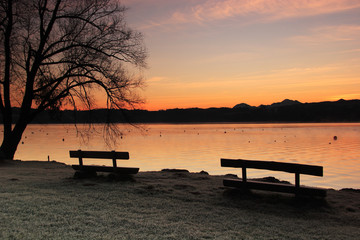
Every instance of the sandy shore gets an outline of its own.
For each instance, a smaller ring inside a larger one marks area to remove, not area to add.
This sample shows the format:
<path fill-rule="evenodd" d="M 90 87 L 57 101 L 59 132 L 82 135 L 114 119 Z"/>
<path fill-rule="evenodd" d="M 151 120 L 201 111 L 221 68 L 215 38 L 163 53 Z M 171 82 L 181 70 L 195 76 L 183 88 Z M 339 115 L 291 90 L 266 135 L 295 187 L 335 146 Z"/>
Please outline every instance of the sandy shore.
<path fill-rule="evenodd" d="M 53 162 L 27 162 L 15 161 L 10 163 L 0 165 L 0 239 L 360 239 L 360 192 L 351 190 L 329 190 L 326 199 L 296 198 L 292 195 L 254 191 L 250 194 L 243 194 L 238 191 L 222 187 L 222 176 L 210 176 L 206 174 L 179 172 L 141 172 L 132 179 L 111 181 L 105 175 L 92 179 L 74 179 L 72 167 Z"/>

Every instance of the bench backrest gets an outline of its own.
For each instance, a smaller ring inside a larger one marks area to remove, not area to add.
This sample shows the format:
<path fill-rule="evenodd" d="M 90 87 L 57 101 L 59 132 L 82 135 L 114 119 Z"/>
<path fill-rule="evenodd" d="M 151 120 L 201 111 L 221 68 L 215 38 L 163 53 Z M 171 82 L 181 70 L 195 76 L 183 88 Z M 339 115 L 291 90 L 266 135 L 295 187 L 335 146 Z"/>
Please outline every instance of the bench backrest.
<path fill-rule="evenodd" d="M 129 159 L 129 153 L 127 152 L 106 151 L 87 151 L 77 150 L 75 151 L 69 151 L 70 157 L 73 158 L 88 158 L 107 159 Z"/>
<path fill-rule="evenodd" d="M 238 159 L 221 159 L 221 166 L 224 167 L 247 168 L 261 169 L 268 170 L 282 171 L 292 173 L 298 173 L 317 176 L 323 176 L 323 167 L 321 166 L 309 165 L 302 164 L 288 163 L 269 161 L 248 160 Z"/>

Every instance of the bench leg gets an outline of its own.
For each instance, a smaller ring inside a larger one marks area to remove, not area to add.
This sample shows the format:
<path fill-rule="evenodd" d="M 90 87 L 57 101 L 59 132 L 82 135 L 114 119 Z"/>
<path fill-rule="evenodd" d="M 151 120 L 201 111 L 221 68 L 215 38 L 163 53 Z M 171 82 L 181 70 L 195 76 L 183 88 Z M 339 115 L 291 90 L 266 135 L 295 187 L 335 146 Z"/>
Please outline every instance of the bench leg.
<path fill-rule="evenodd" d="M 295 184 L 296 188 L 299 188 L 300 186 L 300 174 L 299 173 L 295 173 Z"/>
<path fill-rule="evenodd" d="M 245 184 L 247 181 L 247 176 L 246 171 L 246 167 L 243 167 L 242 170 L 242 180 Z"/>

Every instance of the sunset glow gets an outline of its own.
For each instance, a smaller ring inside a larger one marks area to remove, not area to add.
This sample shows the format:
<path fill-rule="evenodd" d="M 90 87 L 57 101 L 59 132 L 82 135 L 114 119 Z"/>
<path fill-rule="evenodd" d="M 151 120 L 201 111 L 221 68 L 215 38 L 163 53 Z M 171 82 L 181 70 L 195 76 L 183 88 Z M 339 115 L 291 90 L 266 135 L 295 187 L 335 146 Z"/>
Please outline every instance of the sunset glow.
<path fill-rule="evenodd" d="M 317 1 L 297 0 L 293 1 L 267 0 L 200 0 L 194 1 L 190 0 L 124 0 L 120 2 L 128 7 L 127 20 L 129 26 L 142 32 L 149 55 L 148 63 L 149 67 L 144 72 L 146 87 L 140 94 L 147 100 L 142 108 L 151 110 L 198 107 L 202 108 L 215 107 L 230 107 L 243 102 L 255 106 L 281 101 L 287 98 L 307 102 L 332 101 L 340 99 L 360 99 L 360 1 L 346 0 L 321 0 Z"/>

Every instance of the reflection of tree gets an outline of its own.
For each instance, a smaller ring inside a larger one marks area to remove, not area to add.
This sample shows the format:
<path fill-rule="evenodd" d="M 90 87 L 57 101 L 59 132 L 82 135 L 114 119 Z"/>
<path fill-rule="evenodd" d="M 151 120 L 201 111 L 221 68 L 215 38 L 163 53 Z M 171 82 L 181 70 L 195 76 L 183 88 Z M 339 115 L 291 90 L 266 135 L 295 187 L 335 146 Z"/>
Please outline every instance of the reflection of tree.
<path fill-rule="evenodd" d="M 94 106 L 93 94 L 95 89 L 100 89 L 107 95 L 107 108 L 119 108 L 127 106 L 132 106 L 141 102 L 133 90 L 141 85 L 141 78 L 128 73 L 125 68 L 131 66 L 139 68 L 145 67 L 146 54 L 141 34 L 128 28 L 125 23 L 124 17 L 125 7 L 114 4 L 112 0 L 0 0 L 0 42 L 1 93 L 0 109 L 4 124 L 4 135 L 1 151 L 5 158 L 12 159 L 26 127 L 37 114 L 47 109 L 58 109 L 65 106 L 75 109 L 80 107 L 90 109 Z M 20 106 L 20 112 L 16 124 L 12 126 L 12 106 Z"/>

